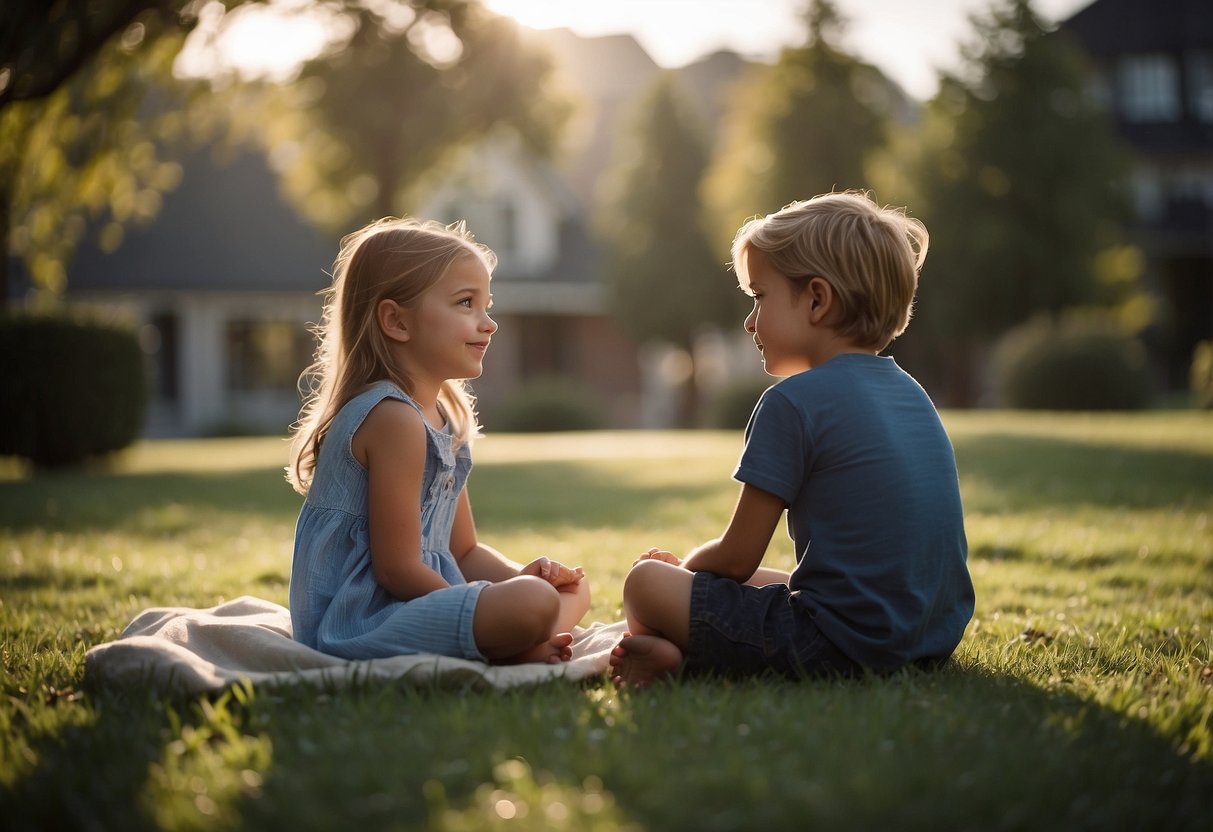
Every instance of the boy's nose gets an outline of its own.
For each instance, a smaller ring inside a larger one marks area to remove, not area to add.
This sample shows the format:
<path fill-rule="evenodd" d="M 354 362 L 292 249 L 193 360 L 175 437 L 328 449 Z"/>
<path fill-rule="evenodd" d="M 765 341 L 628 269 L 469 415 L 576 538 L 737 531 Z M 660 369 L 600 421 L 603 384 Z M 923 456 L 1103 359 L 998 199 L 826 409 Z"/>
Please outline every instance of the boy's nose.
<path fill-rule="evenodd" d="M 744 329 L 747 333 L 754 334 L 756 330 L 755 329 L 757 315 L 755 311 L 751 311 L 745 320 L 743 325 Z"/>

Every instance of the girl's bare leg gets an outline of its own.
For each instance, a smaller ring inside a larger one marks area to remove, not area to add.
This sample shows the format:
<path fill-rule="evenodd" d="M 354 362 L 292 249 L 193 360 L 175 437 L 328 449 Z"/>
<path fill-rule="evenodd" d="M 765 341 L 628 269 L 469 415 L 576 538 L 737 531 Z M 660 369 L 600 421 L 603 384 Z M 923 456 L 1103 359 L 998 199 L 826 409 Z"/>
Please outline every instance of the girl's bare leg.
<path fill-rule="evenodd" d="M 563 633 L 570 632 L 583 619 L 589 608 L 591 601 L 590 585 L 584 577 L 573 592 L 559 591 L 558 596 L 560 609 L 554 626 L 554 633 Z"/>
<path fill-rule="evenodd" d="M 489 585 L 479 594 L 473 620 L 473 633 L 478 649 L 490 662 L 501 663 L 527 661 L 553 661 L 568 660 L 571 637 L 568 633 L 556 635 L 554 628 L 561 611 L 560 593 L 546 581 L 532 576 L 520 576 Z"/>
<path fill-rule="evenodd" d="M 571 651 L 572 635 L 566 632 L 554 635 L 549 639 L 533 647 L 518 654 L 504 658 L 496 662 L 502 664 L 513 664 L 537 662 L 553 664 L 571 660 Z"/>

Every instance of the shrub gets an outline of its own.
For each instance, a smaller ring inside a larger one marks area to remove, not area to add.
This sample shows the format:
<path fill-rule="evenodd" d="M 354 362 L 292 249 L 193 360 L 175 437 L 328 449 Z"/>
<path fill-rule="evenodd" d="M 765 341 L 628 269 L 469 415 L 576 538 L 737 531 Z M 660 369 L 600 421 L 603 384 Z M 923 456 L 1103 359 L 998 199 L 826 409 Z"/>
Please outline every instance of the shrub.
<path fill-rule="evenodd" d="M 1150 381 L 1144 347 L 1107 316 L 1090 312 L 1068 314 L 1058 319 L 1040 316 L 1008 332 L 1001 340 L 995 352 L 993 368 L 995 385 L 1001 405 L 1013 408 L 1069 410 L 1118 410 L 1141 409 L 1149 403 Z"/>
<path fill-rule="evenodd" d="M 749 377 L 731 382 L 722 388 L 713 400 L 708 413 L 708 425 L 714 428 L 739 430 L 745 428 L 759 399 L 764 391 L 778 380 L 765 375 Z"/>
<path fill-rule="evenodd" d="M 599 429 L 605 425 L 604 408 L 596 398 L 579 384 L 568 379 L 553 377 L 525 383 L 511 392 L 493 412 L 488 429 L 505 432 L 543 432 Z"/>
<path fill-rule="evenodd" d="M 129 330 L 64 316 L 17 315 L 0 318 L 0 353 L 9 359 L 9 365 L 0 377 L 0 454 L 24 457 L 40 467 L 75 465 L 92 456 L 105 454 L 127 447 L 139 436 L 150 392 L 144 357 L 135 334 Z"/>
<path fill-rule="evenodd" d="M 1194 401 L 1197 406 L 1206 409 L 1213 409 L 1213 340 L 1206 340 L 1198 343 L 1194 350 L 1189 374 L 1190 386 Z"/>

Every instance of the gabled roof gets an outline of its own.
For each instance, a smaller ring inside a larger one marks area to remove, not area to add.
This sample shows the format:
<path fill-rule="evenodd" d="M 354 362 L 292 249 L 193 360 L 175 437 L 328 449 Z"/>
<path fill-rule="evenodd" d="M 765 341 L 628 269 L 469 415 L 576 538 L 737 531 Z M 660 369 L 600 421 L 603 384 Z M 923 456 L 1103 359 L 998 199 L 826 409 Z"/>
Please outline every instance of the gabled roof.
<path fill-rule="evenodd" d="M 128 227 L 124 242 L 112 254 L 105 254 L 91 241 L 81 246 L 67 273 L 68 293 L 100 290 L 249 291 L 319 291 L 331 283 L 327 272 L 337 254 L 337 241 L 309 226 L 279 194 L 277 179 L 262 156 L 254 151 L 242 152 L 229 162 L 216 161 L 208 149 L 185 158 L 183 179 L 178 188 L 164 196 L 163 208 L 153 223 L 145 227 Z"/>

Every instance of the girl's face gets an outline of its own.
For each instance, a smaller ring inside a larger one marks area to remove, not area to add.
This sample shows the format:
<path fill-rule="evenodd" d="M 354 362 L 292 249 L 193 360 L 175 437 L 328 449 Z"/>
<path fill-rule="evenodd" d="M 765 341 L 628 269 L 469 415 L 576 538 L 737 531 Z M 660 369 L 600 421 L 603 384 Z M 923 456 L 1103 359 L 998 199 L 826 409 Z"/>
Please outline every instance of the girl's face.
<path fill-rule="evenodd" d="M 764 253 L 754 249 L 748 249 L 744 258 L 744 267 L 749 284 L 748 291 L 754 302 L 754 308 L 744 321 L 744 329 L 752 335 L 756 346 L 762 355 L 766 373 L 773 376 L 788 376 L 810 369 L 812 325 L 806 310 L 808 299 L 804 292 L 797 296 L 791 282 L 774 268 Z"/>
<path fill-rule="evenodd" d="M 479 257 L 470 255 L 456 259 L 440 280 L 411 307 L 401 309 L 401 316 L 407 326 L 408 338 L 403 344 L 405 358 L 410 373 L 419 381 L 422 377 L 435 385 L 447 380 L 475 378 L 481 376 L 483 359 L 497 325 L 488 314 L 491 302 L 489 273 Z"/>

